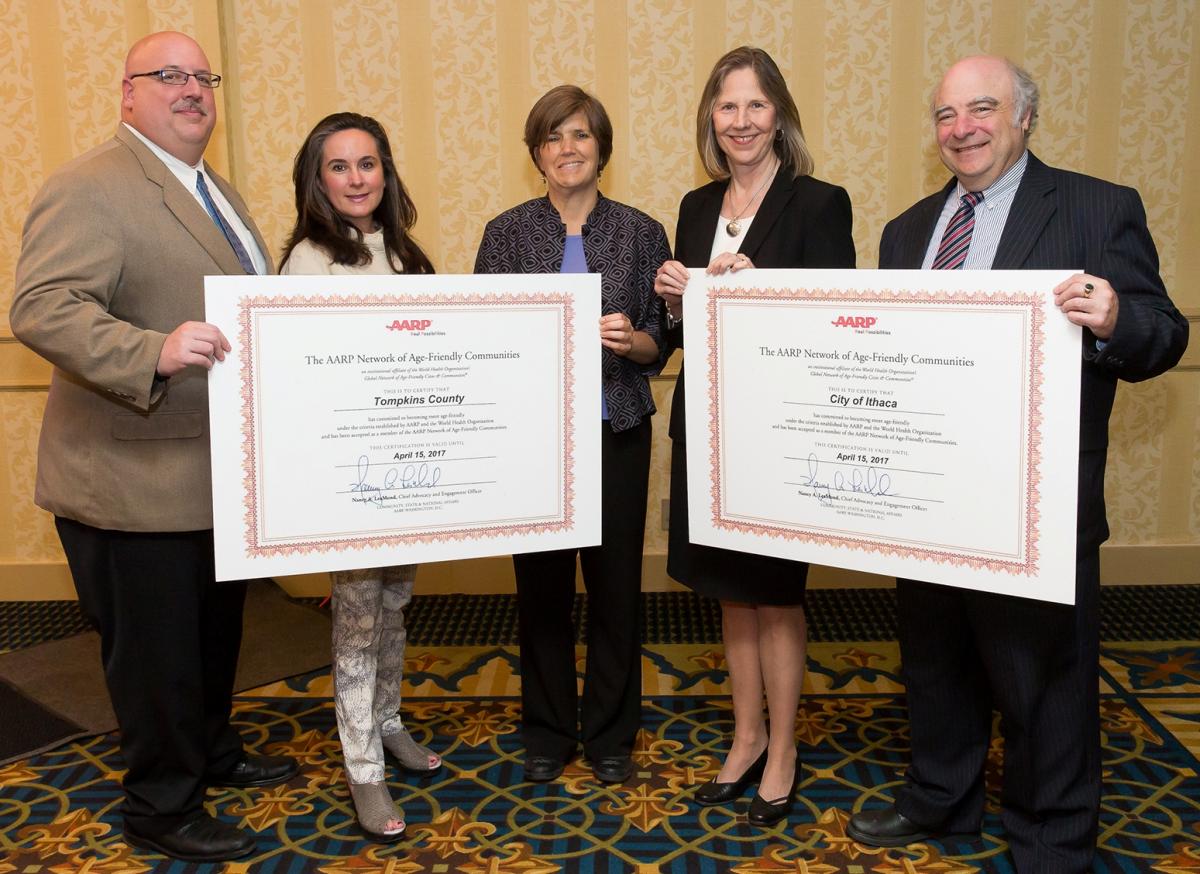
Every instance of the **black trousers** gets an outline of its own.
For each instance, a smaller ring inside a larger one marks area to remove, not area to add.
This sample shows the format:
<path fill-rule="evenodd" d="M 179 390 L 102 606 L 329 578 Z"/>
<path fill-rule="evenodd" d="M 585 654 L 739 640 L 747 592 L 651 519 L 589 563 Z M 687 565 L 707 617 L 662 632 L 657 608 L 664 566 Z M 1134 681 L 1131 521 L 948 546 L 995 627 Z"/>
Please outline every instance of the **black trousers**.
<path fill-rule="evenodd" d="M 230 723 L 231 697 L 241 638 L 246 583 L 215 583 L 212 531 L 142 533 L 98 529 L 60 516 L 55 521 L 83 610 L 100 631 L 105 678 L 120 730 L 120 747 L 127 767 L 123 812 L 126 823 L 148 834 L 168 828 L 202 809 L 204 772 L 231 768 L 242 754 L 242 739 Z"/>
<path fill-rule="evenodd" d="M 953 832 L 978 832 L 984 807 L 984 768 L 989 744 L 993 707 L 1000 711 L 1004 745 L 1002 816 L 1017 870 L 1025 874 L 1084 874 L 1091 871 L 1097 833 L 1101 780 L 1098 684 L 1099 616 L 1099 551 L 1094 546 L 1077 557 L 1075 607 L 909 581 L 898 580 L 898 612 L 903 675 L 906 687 L 912 738 L 912 764 L 905 784 L 896 794 L 898 811 L 916 823 Z"/>
<path fill-rule="evenodd" d="M 640 722 L 641 694 L 641 570 L 650 455 L 651 425 L 648 416 L 635 428 L 616 434 L 602 421 L 602 544 L 598 547 L 513 555 L 518 599 L 522 702 L 522 731 L 527 754 L 566 760 L 573 756 L 580 739 L 589 759 L 630 754 Z M 578 551 L 587 593 L 587 654 L 582 703 L 578 700 L 571 612 L 574 598 L 575 558 Z"/>

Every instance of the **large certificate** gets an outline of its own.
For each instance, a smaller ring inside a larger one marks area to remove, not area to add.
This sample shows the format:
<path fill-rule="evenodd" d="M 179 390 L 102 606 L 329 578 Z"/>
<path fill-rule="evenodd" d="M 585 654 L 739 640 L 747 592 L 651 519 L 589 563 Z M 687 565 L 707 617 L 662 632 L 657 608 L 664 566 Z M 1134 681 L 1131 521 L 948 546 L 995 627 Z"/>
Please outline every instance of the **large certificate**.
<path fill-rule="evenodd" d="M 230 579 L 347 569 L 594 545 L 599 541 L 599 275 L 514 276 L 262 277 L 207 277 L 206 318 L 224 331 L 234 350 L 209 373 L 217 579 Z"/>
<path fill-rule="evenodd" d="M 957 586 L 1068 603 L 1074 600 L 1081 332 L 1054 307 L 1051 290 L 1069 271 L 973 271 L 753 270 L 714 278 L 693 270 L 685 300 L 689 517 L 692 540 L 697 543 Z"/>

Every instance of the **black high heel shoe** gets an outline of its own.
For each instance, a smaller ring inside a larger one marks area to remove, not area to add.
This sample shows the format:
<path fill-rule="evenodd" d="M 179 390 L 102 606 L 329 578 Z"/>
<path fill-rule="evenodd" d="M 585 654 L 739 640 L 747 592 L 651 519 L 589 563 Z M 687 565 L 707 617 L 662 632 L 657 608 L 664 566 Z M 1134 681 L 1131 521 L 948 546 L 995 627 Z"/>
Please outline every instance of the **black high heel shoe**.
<path fill-rule="evenodd" d="M 792 784 L 789 794 L 772 801 L 766 801 L 757 792 L 749 805 L 748 816 L 748 822 L 753 825 L 763 827 L 771 827 L 788 816 L 794 803 L 797 787 L 800 779 L 802 767 L 798 752 L 797 754 Z"/>
<path fill-rule="evenodd" d="M 758 758 L 735 782 L 725 783 L 720 783 L 713 779 L 703 784 L 696 789 L 693 796 L 697 803 L 704 806 L 713 806 L 727 803 L 739 797 L 750 783 L 755 782 L 761 778 L 767 759 L 767 749 Z"/>

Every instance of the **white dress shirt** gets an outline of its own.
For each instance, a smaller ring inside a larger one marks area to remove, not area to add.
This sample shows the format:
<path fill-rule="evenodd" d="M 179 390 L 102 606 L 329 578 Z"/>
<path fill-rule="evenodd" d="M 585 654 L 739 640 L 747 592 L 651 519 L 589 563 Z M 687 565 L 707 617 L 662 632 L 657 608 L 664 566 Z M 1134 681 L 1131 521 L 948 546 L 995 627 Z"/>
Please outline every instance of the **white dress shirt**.
<path fill-rule="evenodd" d="M 162 161 L 167 168 L 193 196 L 207 215 L 208 211 L 197 189 L 196 182 L 197 171 L 203 174 L 210 194 L 219 211 L 241 242 L 254 265 L 257 275 L 264 275 L 268 272 L 266 260 L 253 235 L 213 180 L 202 160 L 195 166 L 189 165 L 160 147 L 127 123 L 121 122 Z"/>

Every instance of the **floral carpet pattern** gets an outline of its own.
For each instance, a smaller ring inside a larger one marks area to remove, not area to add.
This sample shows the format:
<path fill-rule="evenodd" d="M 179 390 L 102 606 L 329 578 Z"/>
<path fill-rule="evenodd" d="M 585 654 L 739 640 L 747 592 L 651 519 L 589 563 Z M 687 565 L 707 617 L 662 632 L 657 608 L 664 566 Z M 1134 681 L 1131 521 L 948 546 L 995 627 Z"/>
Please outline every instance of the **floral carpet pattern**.
<path fill-rule="evenodd" d="M 123 765 L 112 734 L 73 743 L 0 769 L 0 874 L 114 874 L 118 872 L 322 874 L 449 872 L 492 874 L 735 872 L 739 874 L 968 874 L 1013 871 L 995 803 L 1002 749 L 995 739 L 988 773 L 991 800 L 982 834 L 894 850 L 867 849 L 845 837 L 845 824 L 852 810 L 886 804 L 902 775 L 909 745 L 896 643 L 885 641 L 831 641 L 812 644 L 797 737 L 804 769 L 798 803 L 787 821 L 769 830 L 750 827 L 745 814 L 750 795 L 727 807 L 700 808 L 689 802 L 691 788 L 716 774 L 732 723 L 721 648 L 711 643 L 648 643 L 643 650 L 643 727 L 637 741 L 634 776 L 622 786 L 601 785 L 578 759 L 552 784 L 522 783 L 519 725 L 519 651 L 511 645 L 409 645 L 404 718 L 416 738 L 444 755 L 446 766 L 423 780 L 389 770 L 392 792 L 410 825 L 406 841 L 386 847 L 365 843 L 358 836 L 341 766 L 327 670 L 264 686 L 237 697 L 235 718 L 251 748 L 298 757 L 302 772 L 284 786 L 249 790 L 209 790 L 208 808 L 257 836 L 258 853 L 245 861 L 218 865 L 186 864 L 132 849 L 120 839 L 119 782 Z M 1096 872 L 1200 873 L 1200 640 L 1140 641 L 1105 643 L 1102 662 L 1103 800 Z"/>

